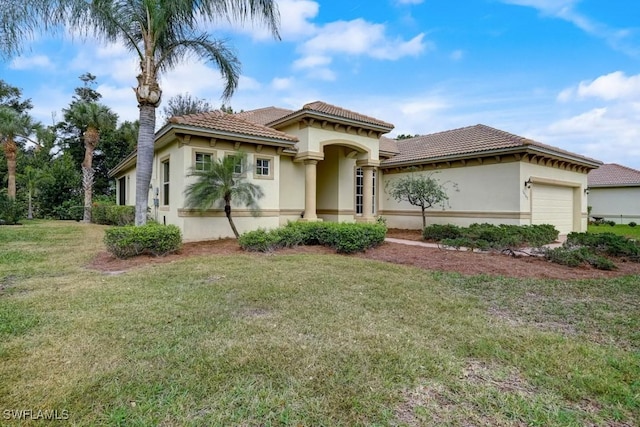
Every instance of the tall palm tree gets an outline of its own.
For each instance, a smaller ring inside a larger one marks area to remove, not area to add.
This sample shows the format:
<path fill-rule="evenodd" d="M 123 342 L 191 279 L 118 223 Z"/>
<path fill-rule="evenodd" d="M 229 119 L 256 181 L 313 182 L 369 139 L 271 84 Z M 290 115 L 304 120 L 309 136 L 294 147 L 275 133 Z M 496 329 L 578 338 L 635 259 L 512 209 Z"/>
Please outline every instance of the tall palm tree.
<path fill-rule="evenodd" d="M 195 182 L 187 186 L 185 193 L 186 198 L 185 205 L 190 208 L 207 209 L 216 204 L 223 206 L 227 218 L 234 234 L 238 239 L 239 235 L 232 218 L 232 203 L 237 203 L 250 208 L 253 215 L 258 215 L 260 211 L 257 201 L 264 195 L 261 187 L 245 181 L 244 176 L 237 174 L 235 170 L 238 162 L 246 166 L 246 154 L 241 153 L 236 154 L 212 161 L 207 169 L 203 170 L 192 169 L 188 176 L 197 178 Z"/>
<path fill-rule="evenodd" d="M 84 205 L 83 222 L 87 223 L 91 222 L 92 199 L 94 179 L 93 158 L 94 152 L 100 140 L 100 132 L 107 128 L 115 128 L 117 120 L 117 115 L 112 112 L 108 107 L 94 102 L 78 102 L 73 104 L 70 109 L 66 111 L 65 118 L 80 129 L 84 129 L 83 136 L 85 151 L 84 159 L 82 163 L 82 177 L 84 196 Z"/>
<path fill-rule="evenodd" d="M 0 142 L 2 143 L 7 163 L 7 173 L 8 177 L 7 194 L 9 198 L 15 199 L 16 195 L 16 162 L 18 150 L 18 146 L 16 143 L 16 138 L 32 141 L 29 137 L 38 128 L 38 124 L 34 122 L 28 114 L 24 113 L 19 113 L 12 108 L 4 106 L 0 106 Z"/>
<path fill-rule="evenodd" d="M 257 20 L 265 24 L 275 37 L 279 39 L 279 16 L 275 0 L 24 0 L 19 2 L 3 1 L 0 10 L 0 52 L 9 55 L 19 52 L 21 42 L 36 28 L 55 29 L 60 22 L 71 28 L 93 33 L 98 37 L 113 42 L 121 42 L 139 57 L 140 73 L 137 77 L 138 84 L 135 91 L 140 111 L 136 175 L 136 225 L 146 224 L 149 187 L 153 163 L 156 108 L 160 105 L 162 92 L 158 82 L 158 75 L 172 68 L 191 55 L 213 63 L 218 67 L 226 83 L 222 98 L 229 99 L 237 87 L 239 76 L 239 62 L 236 56 L 223 40 L 214 39 L 199 29 L 200 25 L 208 22 Z"/>

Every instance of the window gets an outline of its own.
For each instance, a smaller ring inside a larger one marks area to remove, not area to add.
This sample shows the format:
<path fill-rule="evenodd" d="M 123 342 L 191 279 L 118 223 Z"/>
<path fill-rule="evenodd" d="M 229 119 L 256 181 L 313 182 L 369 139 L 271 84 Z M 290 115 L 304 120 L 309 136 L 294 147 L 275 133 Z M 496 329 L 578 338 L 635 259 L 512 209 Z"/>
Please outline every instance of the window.
<path fill-rule="evenodd" d="M 163 193 L 162 196 L 163 205 L 168 206 L 169 204 L 169 200 L 170 178 L 170 165 L 168 160 L 162 162 L 162 189 Z"/>
<path fill-rule="evenodd" d="M 243 174 L 243 166 L 242 157 L 234 155 L 235 154 L 227 154 L 226 157 L 228 158 L 232 158 L 235 160 L 234 169 L 233 173 L 239 175 Z"/>
<path fill-rule="evenodd" d="M 362 168 L 356 168 L 356 186 L 355 190 L 356 198 L 356 215 L 363 215 L 364 187 L 364 173 Z M 376 172 L 374 169 L 373 174 L 373 183 L 372 194 L 373 198 L 372 209 L 372 214 L 375 214 L 376 210 L 376 200 L 375 196 L 376 192 Z"/>
<path fill-rule="evenodd" d="M 126 205 L 126 186 L 127 188 L 126 181 L 127 177 L 123 177 L 118 179 L 118 200 L 119 200 L 118 204 L 121 205 Z"/>
<path fill-rule="evenodd" d="M 256 161 L 256 175 L 261 176 L 265 176 L 265 177 L 270 175 L 270 161 L 271 160 L 267 159 L 258 158 Z"/>
<path fill-rule="evenodd" d="M 195 171 L 204 171 L 210 169 L 213 158 L 213 156 L 211 153 L 207 153 L 195 152 Z"/>

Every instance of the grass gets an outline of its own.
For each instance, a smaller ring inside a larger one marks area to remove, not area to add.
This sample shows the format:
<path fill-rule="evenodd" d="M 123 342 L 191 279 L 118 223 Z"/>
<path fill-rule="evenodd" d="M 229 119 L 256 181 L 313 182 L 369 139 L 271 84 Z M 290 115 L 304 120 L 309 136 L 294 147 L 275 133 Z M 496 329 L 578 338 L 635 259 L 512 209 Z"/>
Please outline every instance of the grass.
<path fill-rule="evenodd" d="M 640 239 L 640 226 L 631 227 L 625 224 L 616 224 L 615 226 L 605 225 L 594 225 L 590 224 L 588 227 L 588 231 L 592 233 L 606 233 L 604 232 L 612 233 L 634 239 Z"/>
<path fill-rule="evenodd" d="M 640 423 L 640 277 L 593 281 L 520 280 L 486 276 L 467 277 L 337 255 L 281 255 L 201 256 L 170 263 L 145 266 L 115 276 L 85 269 L 84 265 L 101 250 L 104 227 L 62 222 L 36 222 L 17 227 L 0 227 L 0 415 L 4 421 L 15 410 L 56 410 L 76 425 L 222 425 L 545 425 L 636 425 Z M 23 424 L 39 423 L 28 418 Z"/>

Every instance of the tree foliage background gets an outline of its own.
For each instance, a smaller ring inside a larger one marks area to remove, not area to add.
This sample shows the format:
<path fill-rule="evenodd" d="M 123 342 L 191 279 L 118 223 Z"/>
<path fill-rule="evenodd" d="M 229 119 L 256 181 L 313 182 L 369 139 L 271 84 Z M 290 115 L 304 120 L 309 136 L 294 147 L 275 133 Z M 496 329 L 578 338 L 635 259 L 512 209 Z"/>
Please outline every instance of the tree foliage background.
<path fill-rule="evenodd" d="M 38 141 L 39 147 L 23 139 L 16 139 L 19 150 L 17 158 L 17 203 L 24 211 L 23 218 L 27 216 L 27 200 L 31 189 L 34 218 L 77 219 L 82 218 L 82 162 L 84 158 L 83 133 L 86 129 L 86 124 L 73 119 L 69 112 L 75 104 L 82 102 L 99 102 L 102 96 L 95 88 L 97 77 L 87 72 L 79 77 L 80 83 L 69 102 L 69 107 L 64 109 L 62 120 L 41 127 L 30 139 Z M 138 127 L 137 122 L 123 122 L 118 125 L 102 129 L 100 143 L 94 154 L 93 166 L 95 170 L 94 201 L 115 203 L 115 187 L 107 172 L 135 149 Z M 21 113 L 28 113 L 32 106 L 31 99 L 23 99 L 22 90 L 0 79 L 0 106 L 5 106 Z M 4 153 L 0 149 L 0 194 L 6 192 L 7 180 L 7 167 Z M 31 170 L 39 170 L 39 178 L 35 183 L 28 179 Z M 113 113 L 115 123 L 117 115 Z"/>

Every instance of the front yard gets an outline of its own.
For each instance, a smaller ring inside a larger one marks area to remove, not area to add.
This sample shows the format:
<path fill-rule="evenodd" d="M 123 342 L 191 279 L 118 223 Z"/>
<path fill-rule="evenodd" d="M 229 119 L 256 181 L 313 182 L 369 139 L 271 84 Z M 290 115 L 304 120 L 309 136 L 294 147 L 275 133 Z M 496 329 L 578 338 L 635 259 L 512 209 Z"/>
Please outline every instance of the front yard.
<path fill-rule="evenodd" d="M 432 271 L 353 256 L 290 250 L 269 255 L 232 252 L 172 258 L 170 262 L 137 265 L 124 271 L 106 272 L 88 268 L 103 251 L 103 227 L 61 222 L 36 222 L 21 226 L 0 228 L 0 423 L 38 424 L 37 411 L 52 411 L 78 425 L 520 425 L 640 425 L 640 278 L 636 275 L 586 280 L 548 280 Z"/>

